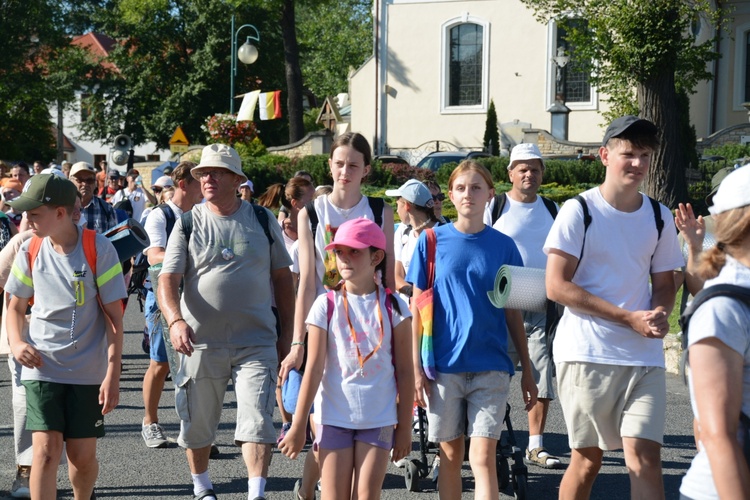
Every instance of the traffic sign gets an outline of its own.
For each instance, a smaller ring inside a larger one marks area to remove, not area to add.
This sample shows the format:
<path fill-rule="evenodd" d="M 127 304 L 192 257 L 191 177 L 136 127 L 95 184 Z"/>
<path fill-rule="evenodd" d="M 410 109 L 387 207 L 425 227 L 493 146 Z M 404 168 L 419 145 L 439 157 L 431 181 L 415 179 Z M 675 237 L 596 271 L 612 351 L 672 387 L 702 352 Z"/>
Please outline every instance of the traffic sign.
<path fill-rule="evenodd" d="M 190 143 L 187 138 L 181 127 L 182 126 L 178 126 L 172 136 L 169 142 L 170 146 L 177 145 L 183 145 L 187 147 Z"/>

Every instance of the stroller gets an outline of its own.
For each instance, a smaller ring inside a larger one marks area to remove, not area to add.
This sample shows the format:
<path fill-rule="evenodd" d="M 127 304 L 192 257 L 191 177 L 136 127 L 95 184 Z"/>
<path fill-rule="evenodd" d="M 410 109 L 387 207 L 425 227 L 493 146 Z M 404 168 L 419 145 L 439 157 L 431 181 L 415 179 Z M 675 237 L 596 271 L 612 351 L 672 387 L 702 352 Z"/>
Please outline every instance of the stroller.
<path fill-rule="evenodd" d="M 514 497 L 519 500 L 527 499 L 527 487 L 528 471 L 523 458 L 523 451 L 517 446 L 510 418 L 510 405 L 506 403 L 506 410 L 504 421 L 507 430 L 502 433 L 496 452 L 496 466 L 499 488 L 502 492 L 512 483 Z M 427 423 L 426 411 L 422 407 L 417 407 L 417 418 L 414 423 L 418 434 L 420 458 L 408 460 L 405 465 L 405 482 L 407 490 L 414 492 L 421 491 L 420 480 L 430 477 L 436 489 L 439 472 L 439 458 L 437 445 L 428 441 L 426 429 Z M 430 466 L 428 456 L 429 453 L 436 454 Z M 468 441 L 465 455 L 468 457 Z M 510 462 L 511 458 L 513 462 L 511 466 Z"/>

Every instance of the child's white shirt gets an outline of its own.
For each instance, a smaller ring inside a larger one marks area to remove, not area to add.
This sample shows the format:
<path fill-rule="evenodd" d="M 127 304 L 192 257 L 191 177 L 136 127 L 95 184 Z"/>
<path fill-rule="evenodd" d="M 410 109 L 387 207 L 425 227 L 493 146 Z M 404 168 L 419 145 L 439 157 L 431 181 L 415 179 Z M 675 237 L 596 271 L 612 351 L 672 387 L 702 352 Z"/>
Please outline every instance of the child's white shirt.
<path fill-rule="evenodd" d="M 319 295 L 313 305 L 306 321 L 308 325 L 317 326 L 327 331 L 327 353 L 324 373 L 315 398 L 314 419 L 316 423 L 352 429 L 370 429 L 397 424 L 396 400 L 397 392 L 393 359 L 392 334 L 384 290 L 381 286 L 379 290 L 384 331 L 381 347 L 364 363 L 361 374 L 357 350 L 347 321 L 342 292 L 334 292 L 333 311 L 329 329 L 328 320 L 328 303 L 327 294 Z M 376 292 L 362 296 L 347 293 L 350 320 L 356 334 L 360 352 L 363 360 L 378 346 L 380 335 L 380 323 L 376 302 Z M 404 319 L 411 316 L 407 304 L 395 294 L 399 307 L 392 306 L 392 318 L 394 326 L 398 326 Z"/>

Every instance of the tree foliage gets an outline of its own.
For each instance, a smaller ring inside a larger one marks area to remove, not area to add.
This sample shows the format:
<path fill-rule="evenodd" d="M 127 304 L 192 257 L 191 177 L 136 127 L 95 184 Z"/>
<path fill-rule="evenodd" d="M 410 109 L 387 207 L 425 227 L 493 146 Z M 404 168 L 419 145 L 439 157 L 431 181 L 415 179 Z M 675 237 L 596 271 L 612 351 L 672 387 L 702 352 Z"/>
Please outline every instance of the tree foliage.
<path fill-rule="evenodd" d="M 486 118 L 485 130 L 483 140 L 484 150 L 493 156 L 498 156 L 500 148 L 500 139 L 497 115 L 494 103 L 494 100 L 491 99 Z"/>
<path fill-rule="evenodd" d="M 359 67 L 372 54 L 373 48 L 372 0 L 329 0 L 302 2 L 297 10 L 298 16 L 297 25 L 302 57 L 301 63 L 305 86 L 318 98 L 322 99 L 348 91 L 348 76 L 350 69 Z"/>
<path fill-rule="evenodd" d="M 545 23 L 554 18 L 565 27 L 568 42 L 576 48 L 576 60 L 591 70 L 591 82 L 611 105 L 611 110 L 604 116 L 609 119 L 625 114 L 637 114 L 653 121 L 660 129 L 661 148 L 655 154 L 646 185 L 646 192 L 671 206 L 687 197 L 684 175 L 687 160 L 678 115 L 678 93 L 692 94 L 697 82 L 711 77 L 706 64 L 716 59 L 713 39 L 698 43 L 691 28 L 701 20 L 709 29 L 722 26 L 722 12 L 713 8 L 709 0 L 554 0 L 520 0 L 536 13 L 538 20 Z M 582 18 L 586 23 L 570 21 Z"/>

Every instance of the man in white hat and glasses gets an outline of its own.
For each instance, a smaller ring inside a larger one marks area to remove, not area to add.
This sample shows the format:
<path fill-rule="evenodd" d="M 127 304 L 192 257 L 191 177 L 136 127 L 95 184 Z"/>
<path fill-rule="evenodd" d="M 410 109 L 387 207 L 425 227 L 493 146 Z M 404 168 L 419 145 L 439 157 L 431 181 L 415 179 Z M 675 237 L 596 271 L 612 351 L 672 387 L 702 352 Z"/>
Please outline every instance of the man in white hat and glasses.
<path fill-rule="evenodd" d="M 511 152 L 508 174 L 512 186 L 510 191 L 500 195 L 493 210 L 494 228 L 514 239 L 526 267 L 544 269 L 548 260 L 542 248 L 559 209 L 553 201 L 538 195 L 545 168 L 541 153 L 535 144 L 525 143 L 514 146 Z M 551 350 L 545 330 L 547 313 L 524 311 L 523 316 L 533 374 L 538 390 L 538 403 L 528 412 L 529 430 L 529 443 L 525 453 L 525 463 L 545 468 L 557 468 L 561 466 L 560 460 L 548 452 L 543 443 L 543 435 L 550 402 L 556 397 Z M 509 354 L 514 362 L 518 364 L 518 356 L 511 341 L 509 345 Z"/>
<path fill-rule="evenodd" d="M 272 443 L 276 440 L 273 417 L 279 355 L 285 357 L 291 344 L 292 324 L 283 320 L 294 316 L 294 291 L 289 267 L 291 261 L 285 248 L 280 228 L 271 212 L 265 210 L 261 216 L 254 206 L 236 197 L 238 186 L 247 180 L 241 169 L 241 161 L 236 151 L 226 145 L 216 144 L 204 147 L 199 165 L 190 172 L 198 180 L 206 202 L 192 209 L 192 230 L 184 217 L 178 219 L 167 246 L 159 281 L 158 300 L 169 330 L 171 343 L 180 356 L 180 368 L 175 380 L 177 413 L 182 418 L 178 444 L 185 448 L 192 475 L 195 500 L 214 500 L 216 495 L 208 475 L 209 455 L 218 424 L 228 380 L 233 380 L 237 401 L 237 416 L 235 443 L 241 447 L 248 472 L 248 499 L 263 499 Z M 281 320 L 281 336 L 277 337 L 275 319 L 271 309 L 271 290 L 270 281 Z M 181 280 L 183 284 L 182 298 L 178 292 Z"/>

